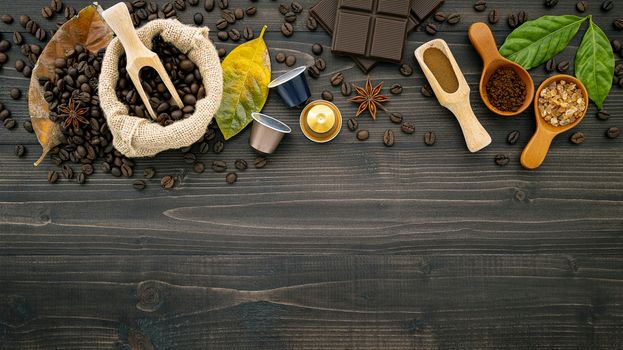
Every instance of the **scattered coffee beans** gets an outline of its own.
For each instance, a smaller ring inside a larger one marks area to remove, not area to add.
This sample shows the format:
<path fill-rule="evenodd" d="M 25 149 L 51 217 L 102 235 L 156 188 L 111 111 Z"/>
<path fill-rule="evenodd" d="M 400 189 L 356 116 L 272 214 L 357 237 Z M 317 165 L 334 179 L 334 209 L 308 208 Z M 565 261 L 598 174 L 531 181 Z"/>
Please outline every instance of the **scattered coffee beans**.
<path fill-rule="evenodd" d="M 401 75 L 405 76 L 411 76 L 413 73 L 413 69 L 410 64 L 404 63 L 406 64 L 402 64 L 399 69 Z"/>
<path fill-rule="evenodd" d="M 383 144 L 388 147 L 392 147 L 394 145 L 395 141 L 395 135 L 393 131 L 394 130 L 389 129 L 387 130 L 385 130 L 383 137 Z"/>
<path fill-rule="evenodd" d="M 510 159 L 507 155 L 503 154 L 499 154 L 495 156 L 495 163 L 500 166 L 504 166 L 510 163 Z"/>
<path fill-rule="evenodd" d="M 261 157 L 257 157 L 254 161 L 254 167 L 258 169 L 264 168 L 267 164 L 268 160 L 266 157 L 259 156 Z"/>
<path fill-rule="evenodd" d="M 429 131 L 424 134 L 424 143 L 428 146 L 433 146 L 436 142 L 436 135 L 434 132 L 430 131 Z"/>
<path fill-rule="evenodd" d="M 172 176 L 168 175 L 163 177 L 162 176 L 160 184 L 163 189 L 172 189 L 175 185 L 175 178 Z"/>
<path fill-rule="evenodd" d="M 347 123 L 347 126 L 349 130 L 353 132 L 357 130 L 359 124 L 357 119 L 355 118 L 350 118 Z"/>
<path fill-rule="evenodd" d="M 312 53 L 314 53 L 316 55 L 321 55 L 323 51 L 323 46 L 320 44 L 316 43 L 312 45 Z"/>
<path fill-rule="evenodd" d="M 619 137 L 620 133 L 620 129 L 616 127 L 610 127 L 606 132 L 606 136 L 611 139 L 614 139 Z"/>
<path fill-rule="evenodd" d="M 361 130 L 357 132 L 356 136 L 359 141 L 364 141 L 368 139 L 369 137 L 369 131 L 367 130 Z"/>
<path fill-rule="evenodd" d="M 415 131 L 415 124 L 411 123 L 413 122 L 406 121 L 401 124 L 401 131 L 405 133 L 406 134 L 413 134 Z"/>
<path fill-rule="evenodd" d="M 585 141 L 585 137 L 583 133 L 581 132 L 576 132 L 570 136 L 570 142 L 577 145 L 581 144 Z"/>
<path fill-rule="evenodd" d="M 403 119 L 402 114 L 397 112 L 392 112 L 391 114 L 390 112 L 389 118 L 392 123 L 398 124 L 402 123 Z"/>
<path fill-rule="evenodd" d="M 235 172 L 231 172 L 227 174 L 225 179 L 228 184 L 234 184 L 237 180 L 237 174 Z"/>
<path fill-rule="evenodd" d="M 520 132 L 517 130 L 512 130 L 507 136 L 507 143 L 511 145 L 513 145 L 517 143 L 520 137 Z"/>

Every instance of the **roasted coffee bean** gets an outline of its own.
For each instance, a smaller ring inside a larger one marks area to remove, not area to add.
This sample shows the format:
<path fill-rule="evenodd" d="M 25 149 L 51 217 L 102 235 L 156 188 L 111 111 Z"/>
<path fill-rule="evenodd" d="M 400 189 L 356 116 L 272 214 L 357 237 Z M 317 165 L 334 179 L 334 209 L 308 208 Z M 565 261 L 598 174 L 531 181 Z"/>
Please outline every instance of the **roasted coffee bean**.
<path fill-rule="evenodd" d="M 325 90 L 321 93 L 321 97 L 322 99 L 330 102 L 333 101 L 334 96 L 333 95 L 330 91 Z"/>
<path fill-rule="evenodd" d="M 314 43 L 312 46 L 312 53 L 314 53 L 316 55 L 321 55 L 323 51 L 323 47 L 322 45 L 318 43 Z"/>
<path fill-rule="evenodd" d="M 127 164 L 123 163 L 120 167 L 121 172 L 124 177 L 132 177 L 133 175 L 133 170 L 131 166 Z"/>
<path fill-rule="evenodd" d="M 10 91 L 10 97 L 15 100 L 17 100 L 21 98 L 22 94 L 20 89 L 16 88 L 12 88 Z"/>
<path fill-rule="evenodd" d="M 401 65 L 399 69 L 401 75 L 406 76 L 404 77 L 411 76 L 413 73 L 413 68 L 407 63 L 405 63 Z"/>
<path fill-rule="evenodd" d="M 31 20 L 29 16 L 25 15 L 21 15 L 19 19 L 19 21 L 22 27 L 26 28 L 26 26 Z"/>
<path fill-rule="evenodd" d="M 415 124 L 411 123 L 413 122 L 406 121 L 401 124 L 401 131 L 407 134 L 413 134 L 415 131 Z"/>
<path fill-rule="evenodd" d="M 257 12 L 257 8 L 252 6 L 253 7 L 248 7 L 245 12 L 247 16 L 254 16 Z"/>
<path fill-rule="evenodd" d="M 545 6 L 549 8 L 551 8 L 555 7 L 558 3 L 559 0 L 545 0 L 544 3 Z"/>
<path fill-rule="evenodd" d="M 229 35 L 228 32 L 224 31 L 219 31 L 217 34 L 218 39 L 222 41 L 227 41 L 229 39 Z"/>
<path fill-rule="evenodd" d="M 335 87 L 341 85 L 344 80 L 344 77 L 342 73 L 340 72 L 338 72 L 331 76 L 330 81 L 331 85 Z"/>
<path fill-rule="evenodd" d="M 222 58 L 223 58 L 227 55 L 227 51 L 226 49 L 221 47 L 222 48 L 218 48 L 217 52 L 219 57 Z"/>
<path fill-rule="evenodd" d="M 196 173 L 203 173 L 205 170 L 205 164 L 202 162 L 195 162 L 193 166 L 193 171 Z"/>
<path fill-rule="evenodd" d="M 581 132 L 576 132 L 570 136 L 570 142 L 577 145 L 581 144 L 585 141 L 585 137 L 583 133 Z"/>
<path fill-rule="evenodd" d="M 175 185 L 175 178 L 172 176 L 168 175 L 163 177 L 162 176 L 160 184 L 163 189 L 172 189 Z"/>
<path fill-rule="evenodd" d="M 84 184 L 86 181 L 86 176 L 83 172 L 79 172 L 77 176 L 77 183 L 80 184 Z"/>
<path fill-rule="evenodd" d="M 294 13 L 298 13 L 297 14 L 302 12 L 304 7 L 298 2 L 297 1 L 293 1 L 290 6 L 290 8 Z"/>
<path fill-rule="evenodd" d="M 253 39 L 254 37 L 254 32 L 249 26 L 245 26 L 242 34 L 243 38 L 248 41 Z"/>
<path fill-rule="evenodd" d="M 237 180 L 237 174 L 235 172 L 231 172 L 227 174 L 225 178 L 227 183 L 230 184 L 234 184 Z"/>
<path fill-rule="evenodd" d="M 275 58 L 276 62 L 280 63 L 284 63 L 286 59 L 286 55 L 282 52 L 278 52 L 275 56 Z"/>
<path fill-rule="evenodd" d="M 284 15 L 284 20 L 288 23 L 292 23 L 296 21 L 297 17 L 297 15 L 293 12 L 290 11 Z"/>
<path fill-rule="evenodd" d="M 236 42 L 240 40 L 241 36 L 240 32 L 236 29 L 231 29 L 229 33 L 229 37 L 232 41 Z"/>
<path fill-rule="evenodd" d="M 185 153 L 183 157 L 185 163 L 189 164 L 193 164 L 196 160 L 196 155 L 193 153 L 192 153 L 188 152 L 190 153 Z"/>
<path fill-rule="evenodd" d="M 522 10 L 517 13 L 517 20 L 519 25 L 520 25 L 526 22 L 528 19 L 527 13 L 524 11 Z"/>
<path fill-rule="evenodd" d="M 214 153 L 218 154 L 222 152 L 223 152 L 224 148 L 225 147 L 224 142 L 219 140 L 220 141 L 215 142 L 213 149 Z"/>
<path fill-rule="evenodd" d="M 22 45 L 23 43 L 23 36 L 18 32 L 14 32 L 13 35 L 13 43 L 16 45 Z"/>
<path fill-rule="evenodd" d="M 223 10 L 222 14 L 222 18 L 226 20 L 228 24 L 232 24 L 235 23 L 236 20 L 235 15 L 232 10 Z"/>
<path fill-rule="evenodd" d="M 295 64 L 296 64 L 296 57 L 293 55 L 288 55 L 286 58 L 285 62 L 286 66 L 291 67 Z"/>
<path fill-rule="evenodd" d="M 393 84 L 390 88 L 390 93 L 394 95 L 398 95 L 402 93 L 403 91 L 403 87 L 399 84 Z"/>
<path fill-rule="evenodd" d="M 319 78 L 320 76 L 320 72 L 318 68 L 314 65 L 312 65 L 308 67 L 307 71 L 309 76 L 315 79 Z"/>
<path fill-rule="evenodd" d="M 596 115 L 598 119 L 605 121 L 609 119 L 610 119 L 611 114 L 603 110 L 599 111 L 598 111 Z"/>
<path fill-rule="evenodd" d="M 433 146 L 436 142 L 436 135 L 434 132 L 430 131 L 429 131 L 424 134 L 424 143 L 428 146 Z"/>
<path fill-rule="evenodd" d="M 620 136 L 620 132 L 619 128 L 615 127 L 610 127 L 606 132 L 606 136 L 611 139 L 614 139 Z"/>
<path fill-rule="evenodd" d="M 204 3 L 204 7 L 205 11 L 209 12 L 213 11 L 213 10 L 215 6 L 215 1 L 213 0 L 205 0 Z"/>
<path fill-rule="evenodd" d="M 499 154 L 495 156 L 495 163 L 500 166 L 504 166 L 508 164 L 509 164 L 510 160 L 508 156 L 504 154 Z"/>
<path fill-rule="evenodd" d="M 613 25 L 614 29 L 619 30 L 619 31 L 623 30 L 623 18 L 618 18 L 620 19 L 616 19 L 613 21 Z"/>
<path fill-rule="evenodd" d="M 453 25 L 459 23 L 461 19 L 461 15 L 457 13 L 453 13 L 455 14 L 450 14 L 447 19 L 447 21 L 448 23 Z"/>
<path fill-rule="evenodd" d="M 556 70 L 556 64 L 553 58 L 549 60 L 548 60 L 545 65 L 545 70 L 546 72 L 550 73 Z"/>
<path fill-rule="evenodd" d="M 236 20 L 242 20 L 244 17 L 245 13 L 243 9 L 241 8 L 235 8 L 233 12 Z"/>
<path fill-rule="evenodd" d="M 195 25 L 202 25 L 204 20 L 204 18 L 202 14 L 200 13 L 195 13 L 193 17 L 193 18 Z"/>
<path fill-rule="evenodd" d="M 224 172 L 226 169 L 227 171 L 227 165 L 225 161 L 217 160 L 212 162 L 212 170 L 215 172 Z"/>
<path fill-rule="evenodd" d="M 77 11 L 74 7 L 70 6 L 65 6 L 64 13 L 65 18 L 68 20 L 72 18 L 77 15 Z"/>
<path fill-rule="evenodd" d="M 81 165 L 81 169 L 84 174 L 89 176 L 93 174 L 94 172 L 94 168 L 92 164 L 86 163 L 88 164 L 83 164 Z"/>
<path fill-rule="evenodd" d="M 586 11 L 588 9 L 588 5 L 587 1 L 583 0 L 576 2 L 576 7 L 577 11 L 582 13 Z"/>
<path fill-rule="evenodd" d="M 283 15 L 284 15 L 290 11 L 290 6 L 284 3 L 283 3 L 279 5 L 278 9 L 280 14 Z"/>
<path fill-rule="evenodd" d="M 395 141 L 395 135 L 393 131 L 394 130 L 388 129 L 386 130 L 385 131 L 383 137 L 383 144 L 387 147 L 391 147 L 394 145 Z"/>
<path fill-rule="evenodd" d="M 243 159 L 237 159 L 234 164 L 236 169 L 243 171 L 247 169 L 248 167 L 248 166 L 247 162 Z"/>
<path fill-rule="evenodd" d="M 403 119 L 402 114 L 397 112 L 392 112 L 391 114 L 390 112 L 389 118 L 392 123 L 398 124 L 402 123 Z"/>
<path fill-rule="evenodd" d="M 73 179 L 74 175 L 74 172 L 72 167 L 67 164 L 63 164 L 61 167 L 61 169 L 63 176 L 67 179 Z"/>
<path fill-rule="evenodd" d="M 306 24 L 308 30 L 313 31 L 317 30 L 318 24 L 315 18 L 308 16 Z"/>
<path fill-rule="evenodd" d="M 145 168 L 143 174 L 144 174 L 144 178 L 149 179 L 153 178 L 156 174 L 156 172 L 155 168 L 151 167 L 147 167 L 149 168 Z"/>
<path fill-rule="evenodd" d="M 146 182 L 143 180 L 138 180 L 133 182 L 133 188 L 137 190 L 141 190 L 145 189 L 146 185 Z"/>
<path fill-rule="evenodd" d="M 29 120 L 25 120 L 23 124 L 23 127 L 27 132 L 32 133 L 34 132 L 32 124 L 33 123 Z"/>
<path fill-rule="evenodd" d="M 53 11 L 50 7 L 46 6 L 41 9 L 41 16 L 44 18 L 48 19 L 52 17 L 54 13 Z"/>
<path fill-rule="evenodd" d="M 425 32 L 430 35 L 435 35 L 437 32 L 437 25 L 436 25 L 433 23 L 428 23 L 425 27 Z"/>
<path fill-rule="evenodd" d="M 10 42 L 6 40 L 1 40 L 0 43 L 0 52 L 5 52 L 9 50 L 11 46 Z"/>
<path fill-rule="evenodd" d="M 420 91 L 423 96 L 428 97 L 432 97 L 434 96 L 434 92 L 430 86 L 431 85 L 425 84 L 421 87 Z"/>
<path fill-rule="evenodd" d="M 59 177 L 56 171 L 50 170 L 47 174 L 47 179 L 48 183 L 53 184 L 58 182 Z"/>
<path fill-rule="evenodd" d="M 217 6 L 221 9 L 227 9 L 229 5 L 229 0 L 216 0 L 216 2 Z"/>
<path fill-rule="evenodd" d="M 612 0 L 607 0 L 602 2 L 601 9 L 604 11 L 609 11 L 613 9 L 614 7 L 614 1 Z"/>
<path fill-rule="evenodd" d="M 475 11 L 481 12 L 485 11 L 487 7 L 487 5 L 486 1 L 482 0 L 477 0 L 479 1 L 476 1 L 473 7 Z"/>
<path fill-rule="evenodd" d="M 364 141 L 368 139 L 369 137 L 369 131 L 367 130 L 361 130 L 357 132 L 356 137 L 359 141 Z"/>
<path fill-rule="evenodd" d="M 8 56 L 4 53 L 0 53 L 0 65 L 1 65 L 5 64 L 8 60 Z"/>
<path fill-rule="evenodd" d="M 17 124 L 16 125 L 16 121 L 12 118 L 9 117 L 4 120 L 3 124 L 6 129 L 11 130 L 15 128 Z"/>
<path fill-rule="evenodd" d="M 1 21 L 6 24 L 12 24 L 13 22 L 13 17 L 9 15 L 5 14 L 6 15 L 2 15 L 0 18 Z"/>
<path fill-rule="evenodd" d="M 436 12 L 433 17 L 435 21 L 440 22 L 440 23 L 445 21 L 446 20 L 446 16 L 445 14 L 441 12 Z"/>
<path fill-rule="evenodd" d="M 620 52 L 623 47 L 623 46 L 620 40 L 616 39 L 612 39 L 614 40 L 611 40 L 611 45 L 614 52 Z"/>
<path fill-rule="evenodd" d="M 512 145 L 516 144 L 519 140 L 520 136 L 520 132 L 517 130 L 512 130 L 507 136 L 507 143 L 511 145 Z"/>
<path fill-rule="evenodd" d="M 352 88 L 350 84 L 346 82 L 344 82 L 341 84 L 340 91 L 343 96 L 350 96 L 352 93 Z"/>
<path fill-rule="evenodd" d="M 260 156 L 261 157 L 257 157 L 254 161 L 254 167 L 258 169 L 264 168 L 267 164 L 268 163 L 268 159 L 266 157 Z"/>
<path fill-rule="evenodd" d="M 216 24 L 215 25 L 217 29 L 222 31 L 223 30 L 227 28 L 228 24 L 228 22 L 224 19 L 220 18 L 222 19 L 217 20 Z"/>
<path fill-rule="evenodd" d="M 568 61 L 561 61 L 557 66 L 557 70 L 562 73 L 566 72 L 569 68 L 570 65 Z"/>
<path fill-rule="evenodd" d="M 110 173 L 112 170 L 111 165 L 107 162 L 102 162 L 100 166 L 100 169 L 105 173 Z"/>
<path fill-rule="evenodd" d="M 24 156 L 25 152 L 25 147 L 22 145 L 19 144 L 15 146 L 15 150 L 14 151 L 16 156 L 21 158 L 22 157 Z"/>
<path fill-rule="evenodd" d="M 508 26 L 512 29 L 518 27 L 519 23 L 518 19 L 516 14 L 509 14 L 507 20 Z"/>
<path fill-rule="evenodd" d="M 355 118 L 350 118 L 347 123 L 347 126 L 350 131 L 356 131 L 357 129 L 359 124 L 357 119 Z"/>
<path fill-rule="evenodd" d="M 294 30 L 293 25 L 287 22 L 284 22 L 281 27 L 281 32 L 284 36 L 289 37 L 293 35 Z"/>
<path fill-rule="evenodd" d="M 488 20 L 490 24 L 495 24 L 499 22 L 500 15 L 497 9 L 494 9 L 490 11 L 488 16 Z"/>
<path fill-rule="evenodd" d="M 317 58 L 316 60 L 315 58 L 314 64 L 318 69 L 320 71 L 324 71 L 326 68 L 326 63 L 324 59 L 322 58 Z"/>

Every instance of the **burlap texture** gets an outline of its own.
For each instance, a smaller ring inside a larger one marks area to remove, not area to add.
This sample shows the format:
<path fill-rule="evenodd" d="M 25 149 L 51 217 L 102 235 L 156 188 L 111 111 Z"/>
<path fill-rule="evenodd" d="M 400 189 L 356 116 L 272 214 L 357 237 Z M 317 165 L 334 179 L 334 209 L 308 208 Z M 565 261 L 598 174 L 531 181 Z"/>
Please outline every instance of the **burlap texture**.
<path fill-rule="evenodd" d="M 207 97 L 197 101 L 193 115 L 186 119 L 180 120 L 168 126 L 164 127 L 151 120 L 128 115 L 128 106 L 117 99 L 116 87 L 119 77 L 118 66 L 119 58 L 124 52 L 121 44 L 117 38 L 113 39 L 107 49 L 102 64 L 102 69 L 99 82 L 99 96 L 101 106 L 112 134 L 114 147 L 128 157 L 144 157 L 153 156 L 162 151 L 190 146 L 203 136 L 208 125 L 219 108 L 222 96 L 223 84 L 222 72 L 217 52 L 208 38 L 209 29 L 205 27 L 193 27 L 185 25 L 176 20 L 154 20 L 137 30 L 138 36 L 147 47 L 151 48 L 153 38 L 159 34 L 166 42 L 171 43 L 188 56 L 198 68 L 201 74 Z"/>

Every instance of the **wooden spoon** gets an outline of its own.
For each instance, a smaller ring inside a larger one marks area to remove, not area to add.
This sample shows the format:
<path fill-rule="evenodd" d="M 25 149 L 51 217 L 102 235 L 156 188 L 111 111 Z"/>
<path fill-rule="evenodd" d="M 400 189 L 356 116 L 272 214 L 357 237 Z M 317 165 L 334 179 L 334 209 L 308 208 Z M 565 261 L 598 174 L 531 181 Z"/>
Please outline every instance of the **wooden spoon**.
<path fill-rule="evenodd" d="M 537 128 L 535 133 L 523 151 L 520 160 L 521 163 L 524 168 L 532 170 L 537 168 L 542 164 L 546 157 L 552 141 L 556 136 L 569 130 L 579 124 L 586 114 L 588 107 L 588 93 L 583 83 L 574 77 L 567 75 L 555 75 L 545 80 L 538 89 L 534 101 L 534 105 Z M 543 118 L 538 107 L 538 100 L 542 90 L 553 82 L 563 80 L 569 83 L 574 83 L 581 90 L 585 103 L 586 107 L 584 111 L 574 122 L 564 126 L 553 126 Z"/>
<path fill-rule="evenodd" d="M 472 44 L 483 60 L 483 68 L 479 88 L 481 97 L 488 109 L 498 115 L 508 117 L 519 115 L 527 109 L 531 104 L 534 94 L 535 89 L 533 80 L 529 73 L 521 66 L 505 58 L 499 54 L 493 34 L 487 24 L 479 22 L 471 25 L 468 32 L 469 38 Z M 518 110 L 514 111 L 501 111 L 490 103 L 486 90 L 486 86 L 490 78 L 498 69 L 503 67 L 507 67 L 511 68 L 515 71 L 526 86 L 526 93 L 524 102 Z"/>
<path fill-rule="evenodd" d="M 491 138 L 479 121 L 475 115 L 471 107 L 469 98 L 470 90 L 469 86 L 446 42 L 441 39 L 436 39 L 428 42 L 422 45 L 414 52 L 415 56 L 423 71 L 440 104 L 451 111 L 457 119 L 462 130 L 466 144 L 470 152 L 476 152 L 488 146 L 491 142 Z M 452 68 L 453 72 L 446 72 L 446 74 L 454 74 L 458 83 L 458 88 L 454 91 L 446 92 L 431 69 L 426 63 L 424 57 L 425 52 L 432 48 L 440 50 L 448 59 Z"/>

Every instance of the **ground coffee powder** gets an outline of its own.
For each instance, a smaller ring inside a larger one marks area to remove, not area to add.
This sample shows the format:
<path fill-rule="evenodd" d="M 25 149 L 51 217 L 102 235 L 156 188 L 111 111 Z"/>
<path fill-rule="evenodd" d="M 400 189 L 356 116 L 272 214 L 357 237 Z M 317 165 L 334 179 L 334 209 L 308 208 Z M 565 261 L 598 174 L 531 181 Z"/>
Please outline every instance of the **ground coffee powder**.
<path fill-rule="evenodd" d="M 451 63 L 447 56 L 440 50 L 436 48 L 428 48 L 423 55 L 424 61 L 433 74 L 443 90 L 447 93 L 453 93 L 457 91 L 459 86 L 458 80 Z"/>
<path fill-rule="evenodd" d="M 501 67 L 496 70 L 487 83 L 486 90 L 489 101 L 494 107 L 503 112 L 515 112 L 523 105 L 526 95 L 526 86 L 514 69 L 507 67 Z"/>

